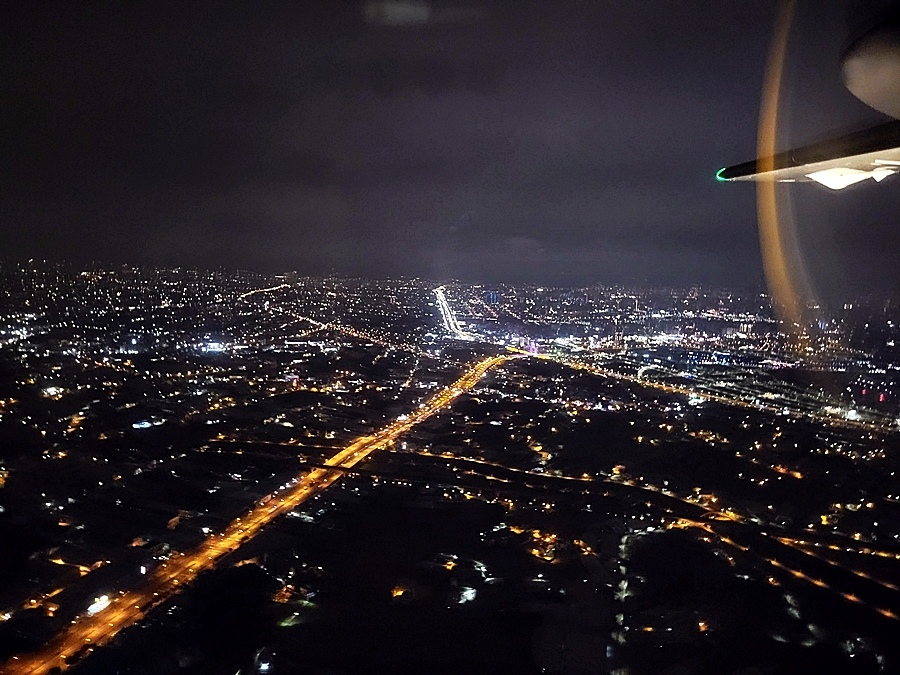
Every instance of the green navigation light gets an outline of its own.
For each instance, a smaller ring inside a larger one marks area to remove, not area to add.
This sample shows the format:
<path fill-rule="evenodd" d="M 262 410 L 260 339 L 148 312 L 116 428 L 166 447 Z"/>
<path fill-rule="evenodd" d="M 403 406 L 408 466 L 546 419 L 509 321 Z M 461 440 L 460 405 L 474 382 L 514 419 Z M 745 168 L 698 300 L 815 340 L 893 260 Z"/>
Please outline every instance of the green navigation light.
<path fill-rule="evenodd" d="M 716 172 L 716 180 L 724 182 L 728 180 L 728 179 L 723 177 L 722 174 L 726 169 L 726 167 L 723 167 Z"/>

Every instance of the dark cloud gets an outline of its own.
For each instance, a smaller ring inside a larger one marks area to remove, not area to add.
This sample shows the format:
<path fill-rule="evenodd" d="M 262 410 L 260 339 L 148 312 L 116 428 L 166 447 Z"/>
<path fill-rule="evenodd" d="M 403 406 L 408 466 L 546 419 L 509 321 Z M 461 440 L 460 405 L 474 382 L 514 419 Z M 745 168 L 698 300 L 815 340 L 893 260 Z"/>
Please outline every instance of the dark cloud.
<path fill-rule="evenodd" d="M 373 2 L 310 2 L 238 6 L 198 3 L 147 6 L 97 3 L 24 7 L 2 24 L 4 139 L 0 245 L 7 256 L 244 267 L 374 275 L 397 274 L 495 279 L 755 283 L 761 278 L 752 186 L 718 184 L 711 179 L 717 167 L 753 156 L 760 86 L 775 4 L 703 2 L 406 2 L 387 8 L 427 18 L 405 21 L 372 20 Z M 829 48 L 837 53 L 848 23 L 836 4 L 816 17 L 802 11 L 791 65 L 796 71 L 785 127 L 791 141 L 830 131 L 826 122 L 864 119 L 869 112 L 846 92 L 826 61 Z M 834 245 L 817 253 L 822 269 L 837 255 L 864 255 L 868 247 L 852 236 L 851 220 L 874 240 L 886 236 L 881 191 L 862 209 L 837 207 L 825 215 Z M 825 110 L 809 117 L 810 72 Z M 816 197 L 800 196 L 797 208 L 816 214 Z"/>

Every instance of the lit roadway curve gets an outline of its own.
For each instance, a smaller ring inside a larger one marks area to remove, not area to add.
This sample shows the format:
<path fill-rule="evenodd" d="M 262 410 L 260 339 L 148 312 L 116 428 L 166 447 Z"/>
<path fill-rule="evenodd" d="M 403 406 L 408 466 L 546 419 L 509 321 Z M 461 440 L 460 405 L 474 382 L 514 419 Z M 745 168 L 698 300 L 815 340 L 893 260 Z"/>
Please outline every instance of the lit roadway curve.
<path fill-rule="evenodd" d="M 118 632 L 138 622 L 153 608 L 169 599 L 194 580 L 200 572 L 213 568 L 220 559 L 256 535 L 269 523 L 327 488 L 341 477 L 345 469 L 351 468 L 413 427 L 453 402 L 456 397 L 475 386 L 487 371 L 515 357 L 503 355 L 486 358 L 469 367 L 457 381 L 435 394 L 412 413 L 401 416 L 374 434 L 360 437 L 326 461 L 324 465 L 338 467 L 341 471 L 318 468 L 300 476 L 259 501 L 249 512 L 233 521 L 220 533 L 211 535 L 193 551 L 175 554 L 152 573 L 143 587 L 132 591 L 121 591 L 112 597 L 109 606 L 93 615 L 82 615 L 37 652 L 16 656 L 0 667 L 2 675 L 48 673 L 53 667 L 63 670 L 68 669 L 74 655 L 108 643 Z"/>

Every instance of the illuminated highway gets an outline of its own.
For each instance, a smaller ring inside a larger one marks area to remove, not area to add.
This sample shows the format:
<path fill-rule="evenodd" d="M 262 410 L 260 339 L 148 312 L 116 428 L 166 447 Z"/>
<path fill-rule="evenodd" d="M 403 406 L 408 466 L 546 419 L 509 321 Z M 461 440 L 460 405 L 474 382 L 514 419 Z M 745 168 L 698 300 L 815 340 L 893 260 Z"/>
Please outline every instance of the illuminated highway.
<path fill-rule="evenodd" d="M 287 284 L 283 283 L 271 287 L 252 290 L 237 296 L 236 300 L 241 300 L 247 297 L 257 294 L 271 292 L 282 289 L 291 287 Z"/>
<path fill-rule="evenodd" d="M 880 432 L 895 432 L 894 428 L 890 425 L 846 418 L 823 413 L 786 408 L 782 405 L 770 404 L 755 400 L 747 400 L 734 396 L 665 383 L 635 375 L 631 375 L 583 363 L 578 361 L 545 354 L 529 355 L 604 377 L 633 383 L 643 387 L 655 389 L 666 393 L 692 396 L 726 405 L 764 411 L 776 414 L 787 414 L 796 418 L 808 418 L 824 424 L 837 427 Z M 520 349 L 508 348 L 514 353 L 529 354 Z"/>
<path fill-rule="evenodd" d="M 477 340 L 479 336 L 463 331 L 454 313 L 451 309 L 444 293 L 444 286 L 436 288 L 433 292 L 436 297 L 441 314 L 445 329 L 449 331 L 457 338 L 467 340 Z"/>
<path fill-rule="evenodd" d="M 399 417 L 378 432 L 357 439 L 325 462 L 327 466 L 340 467 L 341 471 L 318 468 L 299 476 L 258 502 L 249 512 L 230 523 L 222 532 L 211 535 L 197 548 L 187 553 L 175 553 L 151 574 L 144 588 L 112 595 L 108 606 L 91 615 L 83 614 L 37 652 L 14 657 L 0 668 L 3 675 L 48 673 L 54 668 L 65 670 L 76 660 L 94 648 L 108 643 L 117 633 L 141 620 L 151 609 L 169 599 L 194 580 L 199 573 L 213 568 L 220 559 L 256 535 L 269 523 L 327 488 L 343 475 L 343 471 L 365 460 L 369 455 L 393 442 L 399 436 L 453 402 L 461 394 L 475 386 L 487 371 L 515 357 L 505 355 L 486 358 L 469 367 L 459 379 L 434 395 L 413 412 Z"/>
<path fill-rule="evenodd" d="M 810 550 L 798 540 L 786 537 L 776 537 L 779 542 L 796 550 L 806 555 L 811 556 L 820 560 L 831 566 L 839 568 L 850 572 L 855 575 L 873 582 L 887 589 L 895 591 L 900 591 L 900 586 L 894 583 L 877 578 L 865 571 L 851 568 L 841 564 L 819 553 Z M 846 549 L 851 551 L 854 549 Z"/>

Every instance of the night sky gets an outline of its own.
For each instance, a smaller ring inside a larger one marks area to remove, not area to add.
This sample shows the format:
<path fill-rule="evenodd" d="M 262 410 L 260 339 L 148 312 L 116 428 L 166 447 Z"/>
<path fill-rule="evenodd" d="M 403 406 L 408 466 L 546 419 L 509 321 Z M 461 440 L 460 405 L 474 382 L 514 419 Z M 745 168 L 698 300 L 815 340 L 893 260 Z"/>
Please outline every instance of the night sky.
<path fill-rule="evenodd" d="M 717 168 L 754 158 L 761 84 L 776 7 L 775 2 L 467 1 L 380 3 L 299 0 L 292 3 L 58 3 L 2 17 L 3 168 L 0 189 L 0 257 L 88 262 L 217 267 L 381 277 L 402 275 L 489 282 L 717 284 L 747 286 L 762 281 L 753 185 L 716 183 Z M 838 194 L 812 184 L 790 187 L 809 266 L 823 292 L 899 288 L 900 177 L 876 186 L 871 181 Z M 837 59 L 855 31 L 888 2 L 801 1 L 790 47 L 783 141 L 793 146 L 884 121 L 841 86 Z"/>

